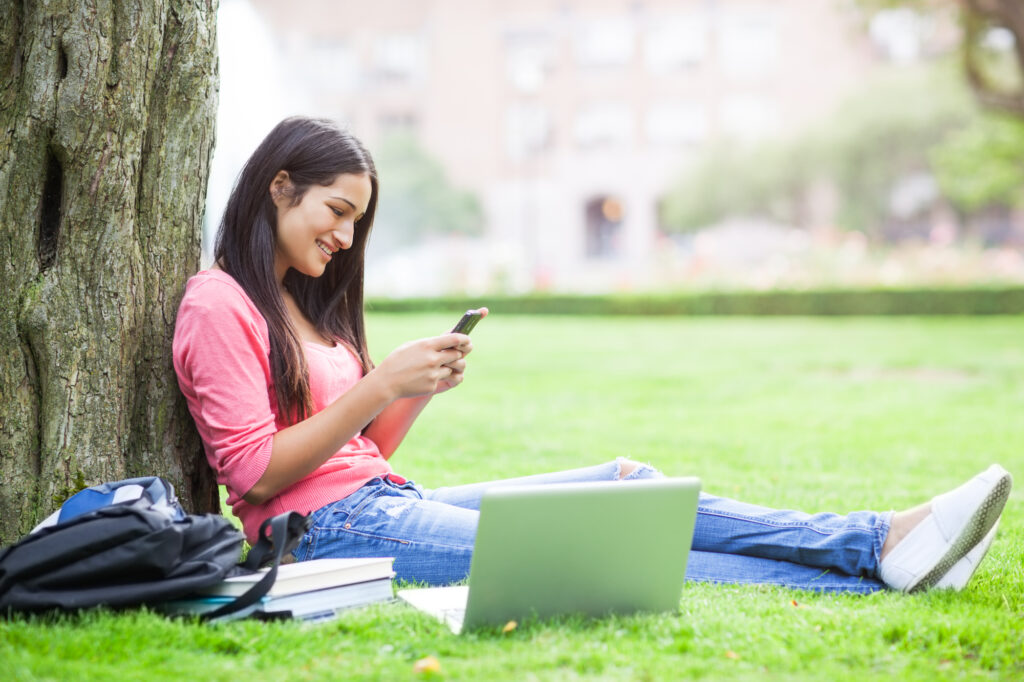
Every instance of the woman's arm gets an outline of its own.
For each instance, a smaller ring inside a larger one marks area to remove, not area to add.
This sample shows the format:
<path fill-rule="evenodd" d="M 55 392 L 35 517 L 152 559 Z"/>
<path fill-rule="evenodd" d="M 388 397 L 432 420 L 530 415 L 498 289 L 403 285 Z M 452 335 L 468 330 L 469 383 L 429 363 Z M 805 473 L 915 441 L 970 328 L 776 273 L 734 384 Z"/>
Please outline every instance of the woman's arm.
<path fill-rule="evenodd" d="M 378 435 L 395 434 L 384 439 L 396 447 L 432 394 L 461 381 L 462 358 L 471 347 L 468 336 L 458 334 L 447 334 L 405 344 L 394 351 L 377 367 L 361 379 L 355 386 L 315 415 L 279 431 L 274 435 L 269 464 L 261 477 L 243 497 L 250 504 L 261 504 L 280 491 L 312 473 L 377 416 L 392 426 L 390 431 L 381 430 Z"/>
<path fill-rule="evenodd" d="M 472 344 L 468 342 L 458 348 L 463 353 L 459 359 L 447 365 L 452 371 L 448 377 L 440 381 L 433 394 L 396 400 L 385 408 L 364 431 L 364 435 L 375 443 L 384 457 L 389 458 L 397 449 L 408 433 L 416 419 L 434 395 L 455 387 L 463 381 L 466 364 L 465 357 L 472 349 Z"/>
<path fill-rule="evenodd" d="M 416 419 L 430 401 L 431 396 L 421 396 L 397 400 L 386 407 L 364 431 L 364 435 L 375 443 L 383 456 L 387 459 L 392 455 L 408 433 Z"/>
<path fill-rule="evenodd" d="M 382 411 L 364 432 L 365 436 L 374 441 L 385 458 L 389 458 L 395 451 L 408 433 L 413 423 L 426 406 L 432 396 L 455 387 L 463 381 L 466 364 L 464 357 L 473 349 L 468 337 L 465 342 L 457 348 L 463 353 L 460 359 L 448 365 L 452 370 L 451 375 L 439 383 L 438 387 L 433 394 L 395 401 Z M 482 318 L 489 314 L 489 310 L 485 307 L 479 309 Z"/>

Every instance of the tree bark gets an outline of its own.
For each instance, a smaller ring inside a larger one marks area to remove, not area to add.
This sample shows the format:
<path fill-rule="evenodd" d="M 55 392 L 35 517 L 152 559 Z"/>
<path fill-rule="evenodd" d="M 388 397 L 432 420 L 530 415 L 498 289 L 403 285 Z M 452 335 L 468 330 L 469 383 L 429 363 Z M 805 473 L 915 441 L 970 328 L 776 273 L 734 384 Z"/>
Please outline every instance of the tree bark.
<path fill-rule="evenodd" d="M 185 508 L 194 512 L 218 509 L 217 490 L 174 376 L 171 360 L 172 327 L 186 278 L 198 268 L 201 226 L 217 105 L 216 0 L 17 0 L 5 2 L 0 14 L 0 392 L 0 544 L 15 540 L 78 488 L 104 481 L 143 475 L 163 475 L 174 484 Z"/>

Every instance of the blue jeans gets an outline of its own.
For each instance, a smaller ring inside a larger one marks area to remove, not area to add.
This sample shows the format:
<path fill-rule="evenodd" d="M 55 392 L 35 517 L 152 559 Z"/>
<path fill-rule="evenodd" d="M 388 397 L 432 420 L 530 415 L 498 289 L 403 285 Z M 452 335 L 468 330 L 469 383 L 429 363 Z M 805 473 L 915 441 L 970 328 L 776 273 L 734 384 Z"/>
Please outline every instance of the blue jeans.
<path fill-rule="evenodd" d="M 844 516 L 775 510 L 701 493 L 692 547 L 686 571 L 687 580 L 718 583 L 767 584 L 820 591 L 869 593 L 885 587 L 876 577 L 881 548 L 889 528 L 891 513 L 853 512 Z M 428 490 L 410 481 L 402 483 L 387 476 L 375 478 L 344 499 L 312 512 L 312 526 L 293 553 L 297 560 L 331 557 L 393 556 L 398 579 L 440 585 L 461 581 L 468 576 L 477 524 L 480 499 L 485 490 L 499 486 L 614 480 L 620 478 L 621 462 L 615 461 L 592 467 L 526 477 Z M 647 465 L 640 465 L 623 480 L 658 477 L 663 474 Z"/>

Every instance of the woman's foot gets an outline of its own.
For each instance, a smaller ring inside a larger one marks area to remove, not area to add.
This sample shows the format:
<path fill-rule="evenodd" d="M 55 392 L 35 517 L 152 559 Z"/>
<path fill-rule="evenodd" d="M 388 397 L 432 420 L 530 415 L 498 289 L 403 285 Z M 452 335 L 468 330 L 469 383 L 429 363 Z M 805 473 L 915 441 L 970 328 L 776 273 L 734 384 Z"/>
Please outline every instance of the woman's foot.
<path fill-rule="evenodd" d="M 931 513 L 931 501 L 913 508 L 900 512 L 895 512 L 890 523 L 890 528 L 882 547 L 880 558 L 883 562 L 888 555 L 902 540 L 908 534 Z"/>
<path fill-rule="evenodd" d="M 993 465 L 986 470 L 952 491 L 937 496 L 929 503 L 895 515 L 890 525 L 890 533 L 883 546 L 878 576 L 891 588 L 909 592 L 930 588 L 935 585 L 966 555 L 983 540 L 998 520 L 1010 491 L 1013 477 L 999 465 Z"/>

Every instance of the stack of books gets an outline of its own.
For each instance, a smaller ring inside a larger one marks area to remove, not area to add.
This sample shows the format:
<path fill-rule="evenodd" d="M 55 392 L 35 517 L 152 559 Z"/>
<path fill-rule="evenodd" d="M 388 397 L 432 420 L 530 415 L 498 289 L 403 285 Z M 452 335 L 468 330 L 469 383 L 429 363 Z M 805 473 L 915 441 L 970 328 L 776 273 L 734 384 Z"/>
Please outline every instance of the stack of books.
<path fill-rule="evenodd" d="M 222 618 L 226 620 L 249 617 L 267 620 L 292 618 L 310 622 L 332 620 L 343 609 L 394 599 L 392 580 L 394 573 L 392 567 L 393 557 L 377 558 L 335 559 L 318 559 L 279 566 L 276 579 L 268 594 L 251 607 Z M 255 573 L 228 578 L 186 598 L 163 602 L 158 609 L 169 615 L 199 615 L 213 611 L 226 603 L 230 603 L 261 579 L 268 569 L 264 569 Z"/>

